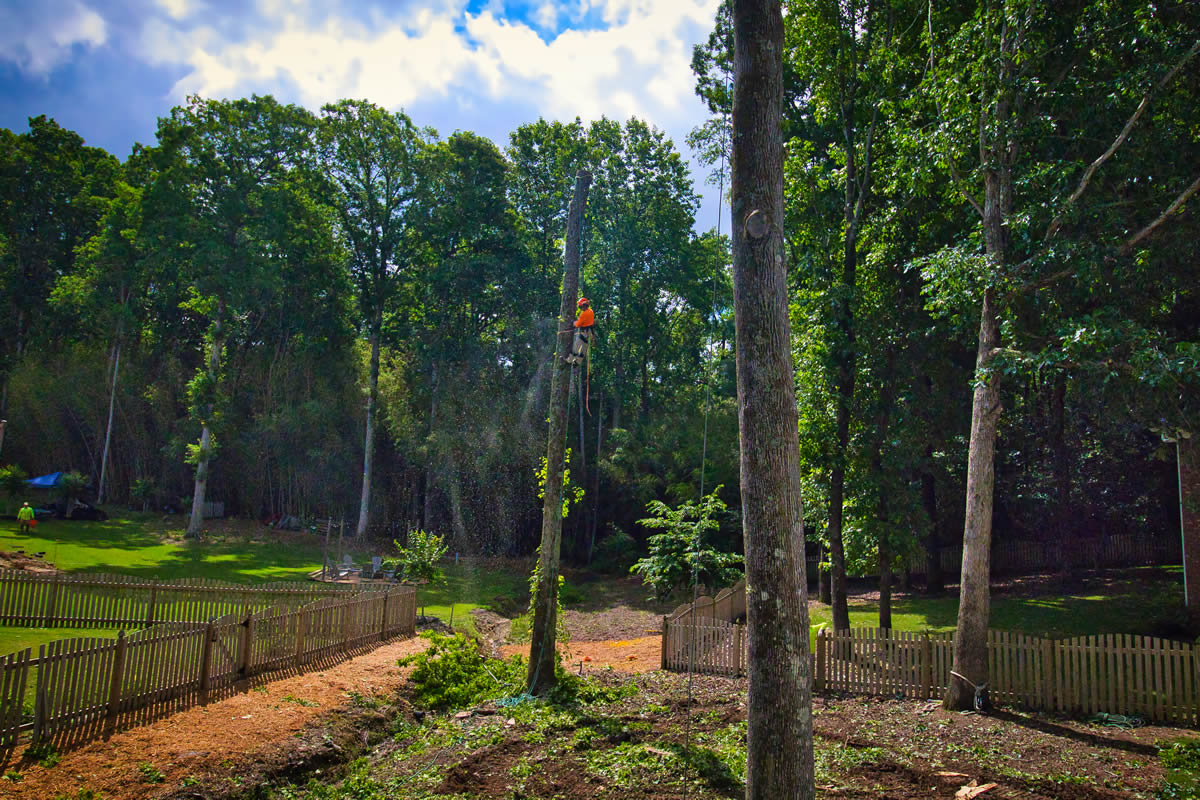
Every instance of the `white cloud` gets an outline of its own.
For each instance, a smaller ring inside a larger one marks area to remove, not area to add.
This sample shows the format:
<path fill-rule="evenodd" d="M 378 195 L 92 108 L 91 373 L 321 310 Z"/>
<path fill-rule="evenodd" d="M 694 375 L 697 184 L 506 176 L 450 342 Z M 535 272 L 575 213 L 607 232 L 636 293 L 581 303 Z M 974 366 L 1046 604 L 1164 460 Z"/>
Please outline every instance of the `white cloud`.
<path fill-rule="evenodd" d="M 22 71 L 41 76 L 47 75 L 56 67 L 68 60 L 74 46 L 99 47 L 106 43 L 108 36 L 105 20 L 92 9 L 77 0 L 53 0 L 47 2 L 0 9 L 0 60 L 12 62 Z"/>
<path fill-rule="evenodd" d="M 456 1 L 410 10 L 403 23 L 373 14 L 365 23 L 345 13 L 329 14 L 315 24 L 303 4 L 260 0 L 259 11 L 269 21 L 242 41 L 230 41 L 206 26 L 183 32 L 166 19 L 145 25 L 142 40 L 143 55 L 153 63 L 191 68 L 172 90 L 172 101 L 192 93 L 208 96 L 231 96 L 251 91 L 273 91 L 313 107 L 345 97 L 365 98 L 389 107 L 407 106 L 455 93 L 466 103 L 473 97 L 494 103 L 520 103 L 550 117 L 594 119 L 604 115 L 621 119 L 635 113 L 667 128 L 681 113 L 696 114 L 690 65 L 691 46 L 710 30 L 718 0 L 584 0 L 577 4 L 548 2 L 529 9 L 531 22 L 506 20 L 495 3 L 472 16 Z M 575 20 L 592 11 L 608 24 L 602 29 L 567 29 L 545 42 L 534 28 L 550 31 L 561 15 Z M 157 0 L 172 8 L 189 0 Z"/>
<path fill-rule="evenodd" d="M 156 4 L 171 18 L 175 20 L 183 20 L 192 14 L 196 9 L 196 4 L 189 0 L 155 0 Z"/>
<path fill-rule="evenodd" d="M 218 29 L 220 21 L 186 30 L 166 15 L 143 25 L 140 54 L 152 64 L 187 70 L 167 98 L 176 103 L 189 94 L 230 98 L 259 91 L 312 108 L 343 98 L 363 98 L 389 108 L 423 109 L 416 124 L 472 130 L 501 143 L 512 126 L 539 114 L 552 119 L 624 119 L 636 115 L 666 131 L 682 150 L 686 133 L 705 119 L 708 111 L 696 97 L 690 65 L 692 46 L 711 32 L 719 0 L 488 0 L 477 13 L 466 12 L 466 0 L 414 0 L 401 21 L 376 8 L 368 12 L 328 11 L 305 0 L 257 0 L 258 23 L 239 26 L 233 35 Z M 698 184 L 705 206 L 716 206 L 716 191 Z M 702 210 L 698 225 L 704 229 L 715 223 L 712 212 Z M 523 2 L 523 18 L 512 18 L 513 2 Z"/>

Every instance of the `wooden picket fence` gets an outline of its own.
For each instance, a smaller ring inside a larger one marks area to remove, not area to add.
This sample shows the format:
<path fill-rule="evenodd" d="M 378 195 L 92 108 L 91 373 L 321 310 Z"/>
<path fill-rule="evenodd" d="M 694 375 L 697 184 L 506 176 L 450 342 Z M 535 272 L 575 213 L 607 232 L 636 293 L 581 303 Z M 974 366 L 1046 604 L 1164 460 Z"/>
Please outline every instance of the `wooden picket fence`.
<path fill-rule="evenodd" d="M 128 635 L 123 630 L 116 639 L 76 638 L 42 644 L 34 657 L 31 647 L 0 659 L 0 749 L 14 747 L 23 733 L 30 732 L 34 742 L 57 740 L 75 744 L 119 725 L 133 724 L 213 698 L 215 692 L 232 689 L 234 683 L 267 671 L 321 669 L 361 648 L 398 635 L 414 635 L 416 622 L 416 593 L 414 587 L 392 587 L 387 590 L 320 598 L 303 606 L 283 605 L 215 617 L 206 622 L 164 622 Z"/>
<path fill-rule="evenodd" d="M 1138 716 L 1151 720 L 1186 725 L 1200 724 L 1200 646 L 1145 636 L 1109 634 L 1067 639 L 1051 639 L 992 629 L 988 634 L 989 662 L 989 695 L 996 702 L 1037 710 L 1049 710 L 1090 715 L 1100 712 Z M 812 672 L 814 691 L 835 691 L 917 699 L 939 699 L 950 679 L 953 637 L 950 633 L 923 633 L 866 628 L 835 632 L 823 629 L 817 633 Z M 730 675 L 744 675 L 748 664 L 746 632 L 743 625 L 699 617 L 695 619 L 664 617 L 662 667 L 667 670 Z"/>
<path fill-rule="evenodd" d="M 48 627 L 94 627 L 149 626 L 165 622 L 204 622 L 214 617 L 232 613 L 245 614 L 258 609 L 279 605 L 297 607 L 327 597 L 366 591 L 387 591 L 388 584 L 338 584 L 307 581 L 246 585 L 208 579 L 183 579 L 160 581 L 122 575 L 78 573 L 35 573 L 17 570 L 0 570 L 0 625 Z"/>

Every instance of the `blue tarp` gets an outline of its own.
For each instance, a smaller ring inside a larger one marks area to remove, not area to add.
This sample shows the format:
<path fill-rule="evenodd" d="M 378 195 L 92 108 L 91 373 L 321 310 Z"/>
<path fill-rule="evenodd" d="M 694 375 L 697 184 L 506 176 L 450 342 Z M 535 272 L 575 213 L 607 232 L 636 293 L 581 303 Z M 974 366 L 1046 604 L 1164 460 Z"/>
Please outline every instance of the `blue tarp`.
<path fill-rule="evenodd" d="M 55 472 L 24 481 L 30 488 L 38 488 L 49 489 L 57 487 L 63 474 L 62 472 Z"/>

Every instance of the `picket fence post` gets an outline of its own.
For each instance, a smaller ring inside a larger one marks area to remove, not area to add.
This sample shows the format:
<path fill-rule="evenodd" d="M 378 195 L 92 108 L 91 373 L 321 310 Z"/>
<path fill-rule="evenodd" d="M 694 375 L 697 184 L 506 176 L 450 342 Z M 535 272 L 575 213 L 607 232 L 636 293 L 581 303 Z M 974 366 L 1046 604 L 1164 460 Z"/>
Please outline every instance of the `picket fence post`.
<path fill-rule="evenodd" d="M 660 651 L 661 669 L 666 670 L 668 666 L 668 653 L 669 631 L 669 617 L 664 615 L 663 620 L 662 641 Z"/>
<path fill-rule="evenodd" d="M 816 640 L 816 663 L 814 689 L 818 691 L 826 689 L 827 673 L 826 659 L 827 653 L 826 629 L 822 628 L 818 630 Z"/>
<path fill-rule="evenodd" d="M 933 659 L 932 642 L 929 634 L 926 630 L 922 635 L 920 653 L 920 665 L 922 692 L 921 699 L 930 699 L 933 695 L 934 690 L 933 683 Z"/>
<path fill-rule="evenodd" d="M 294 658 L 294 664 L 297 669 L 301 666 L 302 660 L 304 640 L 307 629 L 307 621 L 310 612 L 302 606 L 298 613 L 297 618 Z"/>
<path fill-rule="evenodd" d="M 39 664 L 38 685 L 35 695 L 35 702 L 32 735 L 32 742 L 37 743 L 43 739 L 47 713 L 46 680 L 49 673 L 47 668 L 46 655 L 47 646 L 43 643 L 39 648 L 39 654 L 38 658 Z"/>
<path fill-rule="evenodd" d="M 215 643 L 216 631 L 215 623 L 211 619 L 207 624 L 203 642 L 199 684 L 202 704 L 207 704 L 209 692 L 211 687 L 212 663 L 213 644 Z"/>
<path fill-rule="evenodd" d="M 249 677 L 250 672 L 253 638 L 253 613 L 248 613 L 246 619 L 242 624 L 243 628 L 241 639 L 242 646 L 239 670 L 243 677 Z"/>
<path fill-rule="evenodd" d="M 158 583 L 156 578 L 151 585 L 147 609 L 147 616 L 145 624 L 148 627 L 155 624 L 156 598 Z"/>
<path fill-rule="evenodd" d="M 50 590 L 47 595 L 47 607 L 44 613 L 44 623 L 45 627 L 55 627 L 56 607 L 60 589 L 61 573 L 55 572 L 52 576 Z"/>
<path fill-rule="evenodd" d="M 121 629 L 118 634 L 115 645 L 109 689 L 108 702 L 106 712 L 106 725 L 111 726 L 115 725 L 119 710 L 126 657 L 127 644 L 125 631 Z"/>
<path fill-rule="evenodd" d="M 390 590 L 386 590 L 383 592 L 382 603 L 382 609 L 380 631 L 379 637 L 381 641 L 387 638 L 388 625 L 387 624 L 387 613 Z"/>

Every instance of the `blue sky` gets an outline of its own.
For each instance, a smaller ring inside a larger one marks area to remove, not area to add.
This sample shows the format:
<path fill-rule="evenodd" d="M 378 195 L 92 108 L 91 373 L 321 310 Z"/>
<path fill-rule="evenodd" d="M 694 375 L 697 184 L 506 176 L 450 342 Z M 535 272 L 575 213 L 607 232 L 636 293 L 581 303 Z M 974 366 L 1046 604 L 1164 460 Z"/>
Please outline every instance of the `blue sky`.
<path fill-rule="evenodd" d="M 541 116 L 560 119 L 640 116 L 665 131 L 689 158 L 684 135 L 706 117 L 690 72 L 691 49 L 710 32 L 719 0 L 415 0 L 322 2 L 311 0 L 0 0 L 0 126 L 24 131 L 28 117 L 45 114 L 123 159 L 135 142 L 153 142 L 156 119 L 190 94 L 226 98 L 265 93 L 312 108 L 343 97 L 365 98 L 389 108 L 405 110 L 419 126 L 434 126 L 443 136 L 459 129 L 476 131 L 503 147 L 512 128 Z M 705 198 L 695 227 L 702 230 L 716 225 L 716 190 L 702 184 L 703 169 L 692 163 L 697 190 Z"/>

